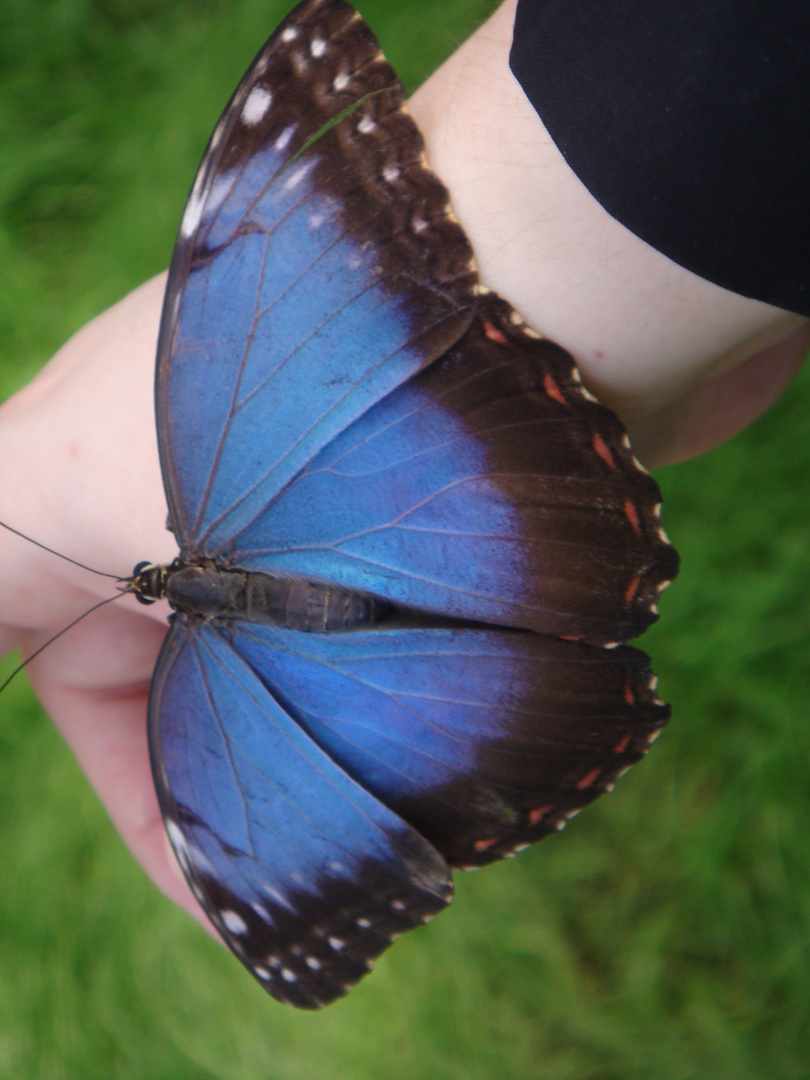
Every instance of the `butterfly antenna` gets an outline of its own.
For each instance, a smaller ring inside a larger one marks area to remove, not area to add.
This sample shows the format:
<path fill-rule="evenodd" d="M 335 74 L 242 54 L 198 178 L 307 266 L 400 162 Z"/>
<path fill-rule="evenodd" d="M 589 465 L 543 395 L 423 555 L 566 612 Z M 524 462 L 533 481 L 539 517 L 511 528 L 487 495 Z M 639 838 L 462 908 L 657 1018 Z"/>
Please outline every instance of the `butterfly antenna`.
<path fill-rule="evenodd" d="M 119 599 L 119 594 L 105 599 L 94 605 L 53 636 L 38 648 L 17 667 L 0 686 L 1 694 L 14 678 L 34 659 L 45 649 L 86 617 L 107 604 Z M 67 560 L 72 562 L 75 560 Z"/>
<path fill-rule="evenodd" d="M 41 549 L 81 568 L 99 576 L 103 576 L 118 581 L 123 580 L 116 575 L 103 572 L 88 566 L 57 551 L 56 551 L 25 534 L 0 521 L 0 526 L 12 533 L 33 544 Z"/>

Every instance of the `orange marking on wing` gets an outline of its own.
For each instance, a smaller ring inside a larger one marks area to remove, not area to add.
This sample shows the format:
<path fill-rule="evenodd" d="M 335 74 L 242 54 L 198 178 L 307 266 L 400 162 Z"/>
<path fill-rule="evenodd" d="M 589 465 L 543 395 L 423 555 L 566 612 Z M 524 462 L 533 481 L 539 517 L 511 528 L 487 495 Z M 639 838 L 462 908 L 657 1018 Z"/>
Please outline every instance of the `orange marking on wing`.
<path fill-rule="evenodd" d="M 640 535 L 641 533 L 640 522 L 637 510 L 632 502 L 628 498 L 624 505 L 624 512 L 635 532 Z"/>
<path fill-rule="evenodd" d="M 605 462 L 611 468 L 615 468 L 615 462 L 608 446 L 599 434 L 595 433 L 593 437 L 593 442 L 594 448 L 597 453 Z"/>
<path fill-rule="evenodd" d="M 642 577 L 636 576 L 630 583 L 625 593 L 624 598 L 625 603 L 629 605 L 636 595 Z"/>
<path fill-rule="evenodd" d="M 614 748 L 614 753 L 619 754 L 623 753 L 627 748 L 631 740 L 631 733 L 626 734 Z"/>
<path fill-rule="evenodd" d="M 546 394 L 553 399 L 564 405 L 567 404 L 566 400 L 555 381 L 548 373 L 543 380 L 543 384 Z"/>
<path fill-rule="evenodd" d="M 585 789 L 591 786 L 600 775 L 601 769 L 599 768 L 595 768 L 579 781 L 576 786 L 581 790 Z"/>
<path fill-rule="evenodd" d="M 474 847 L 477 852 L 484 852 L 495 844 L 499 838 L 493 837 L 485 839 L 474 841 Z"/>
<path fill-rule="evenodd" d="M 560 635 L 560 639 L 576 643 L 581 641 L 581 636 L 575 635 Z"/>
<path fill-rule="evenodd" d="M 537 825 L 549 811 L 553 810 L 553 805 L 549 804 L 533 810 L 529 811 L 529 820 L 532 825 Z"/>
<path fill-rule="evenodd" d="M 631 688 L 629 684 L 626 684 L 624 692 L 624 697 L 627 704 L 631 706 L 635 704 L 635 697 Z"/>
<path fill-rule="evenodd" d="M 508 339 L 495 325 L 487 321 L 483 323 L 485 334 L 490 340 L 504 345 Z"/>

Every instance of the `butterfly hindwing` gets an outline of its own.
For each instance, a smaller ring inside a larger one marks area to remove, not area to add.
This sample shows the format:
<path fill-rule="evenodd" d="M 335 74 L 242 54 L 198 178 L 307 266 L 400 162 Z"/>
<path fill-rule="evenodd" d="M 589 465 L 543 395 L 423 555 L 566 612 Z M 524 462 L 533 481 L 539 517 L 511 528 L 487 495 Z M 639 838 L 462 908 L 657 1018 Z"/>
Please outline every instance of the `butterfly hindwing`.
<path fill-rule="evenodd" d="M 617 777 L 644 754 L 668 717 L 669 709 L 656 698 L 647 656 L 630 646 L 608 650 L 514 630 L 412 628 L 320 635 L 240 622 L 230 629 L 233 645 L 292 717 L 349 774 L 426 837 L 454 867 L 466 867 L 492 862 L 562 827 L 568 817 L 611 787 Z"/>
<path fill-rule="evenodd" d="M 324 448 L 236 540 L 243 567 L 276 573 L 309 576 L 377 594 L 397 604 L 453 617 L 518 627 L 605 644 L 636 637 L 657 617 L 656 600 L 677 569 L 677 556 L 659 527 L 659 487 L 633 458 L 622 423 L 583 388 L 570 354 L 526 328 L 506 302 L 490 293 L 481 299 L 471 328 L 452 349 L 377 404 Z"/>
<path fill-rule="evenodd" d="M 398 934 L 423 922 L 448 904 L 453 889 L 447 865 L 428 842 L 351 778 L 299 728 L 217 630 L 204 624 L 193 628 L 174 623 L 156 668 L 150 703 L 150 745 L 159 799 L 172 843 L 193 891 L 227 944 L 273 996 L 301 1007 L 318 1007 L 345 993 Z"/>

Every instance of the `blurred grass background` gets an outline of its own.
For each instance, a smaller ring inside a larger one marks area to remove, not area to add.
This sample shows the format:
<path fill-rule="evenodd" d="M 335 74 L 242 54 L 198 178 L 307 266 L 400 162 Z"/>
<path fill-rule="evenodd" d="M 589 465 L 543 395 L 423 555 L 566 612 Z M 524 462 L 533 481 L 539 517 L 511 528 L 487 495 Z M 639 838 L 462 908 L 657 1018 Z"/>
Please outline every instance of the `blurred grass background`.
<path fill-rule="evenodd" d="M 641 643 L 650 651 L 675 718 L 647 761 L 565 832 L 506 864 L 459 878 L 455 908 L 424 930 L 402 939 L 350 998 L 319 1015 L 298 1014 L 267 999 L 234 961 L 156 892 L 130 858 L 22 679 L 0 701 L 0 1079 L 311 1080 L 311 1079 L 546 1080 L 796 1080 L 810 1076 L 810 795 L 808 548 L 810 378 L 803 374 L 782 402 L 752 430 L 699 462 L 662 471 L 666 524 L 683 557 L 682 577 L 664 599 L 662 622 Z M 275 0 L 3 0 L 0 4 L 0 395 L 20 387 L 80 324 L 167 264 L 185 196 L 210 130 L 242 71 L 288 5 Z M 412 90 L 473 28 L 490 6 L 482 0 L 406 1 L 369 0 L 362 10 Z"/>

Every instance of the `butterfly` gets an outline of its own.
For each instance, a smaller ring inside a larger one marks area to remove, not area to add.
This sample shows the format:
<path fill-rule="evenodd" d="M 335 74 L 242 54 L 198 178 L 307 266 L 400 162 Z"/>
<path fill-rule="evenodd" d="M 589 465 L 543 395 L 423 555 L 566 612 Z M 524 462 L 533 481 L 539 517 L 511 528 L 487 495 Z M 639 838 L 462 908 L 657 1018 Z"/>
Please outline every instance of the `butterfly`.
<path fill-rule="evenodd" d="M 278 27 L 243 78 L 212 135 L 184 212 L 169 274 L 157 356 L 156 413 L 162 472 L 179 559 L 169 566 L 138 565 L 128 587 L 147 602 L 166 595 L 175 610 L 151 683 L 148 724 L 152 770 L 168 834 L 189 885 L 227 945 L 271 996 L 295 1006 L 315 1009 L 346 993 L 394 938 L 439 913 L 452 898 L 452 870 L 496 862 L 560 828 L 643 754 L 668 717 L 643 653 L 624 644 L 656 619 L 656 596 L 677 571 L 677 556 L 659 526 L 659 487 L 634 459 L 621 421 L 584 389 L 571 355 L 529 328 L 505 300 L 478 285 L 471 246 L 451 211 L 447 191 L 425 163 L 422 137 L 405 110 L 403 89 L 366 24 L 344 0 L 305 0 Z"/>

